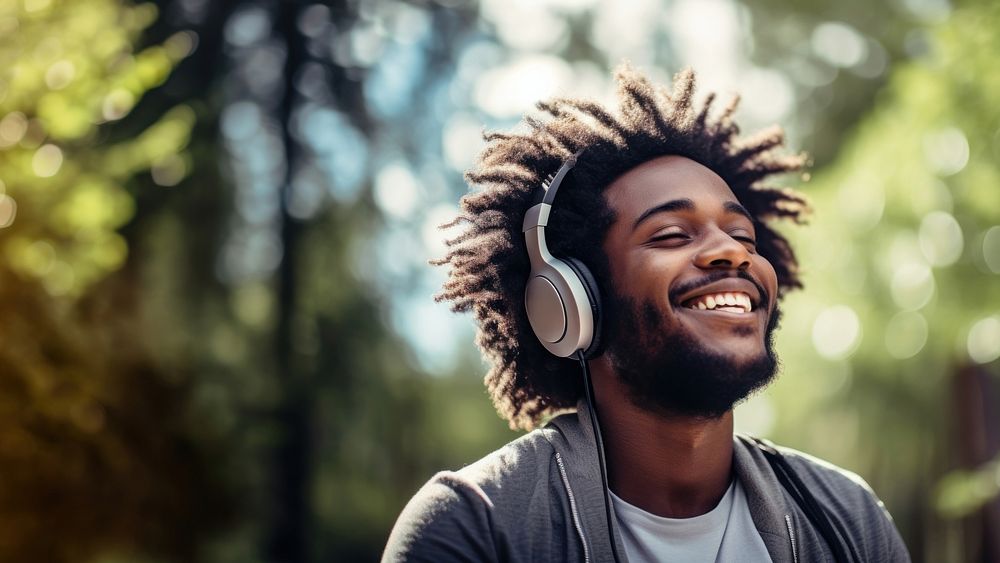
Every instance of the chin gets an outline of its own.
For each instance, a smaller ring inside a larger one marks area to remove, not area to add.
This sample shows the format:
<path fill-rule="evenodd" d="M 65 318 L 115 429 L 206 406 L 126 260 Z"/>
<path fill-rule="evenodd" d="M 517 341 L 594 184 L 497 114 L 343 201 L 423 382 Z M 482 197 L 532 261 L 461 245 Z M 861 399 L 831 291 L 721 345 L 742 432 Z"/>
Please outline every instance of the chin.
<path fill-rule="evenodd" d="M 664 326 L 649 303 L 645 308 L 626 304 L 627 315 L 620 317 L 615 334 L 640 334 L 637 340 L 621 339 L 609 343 L 609 356 L 619 379 L 625 387 L 632 402 L 641 408 L 656 413 L 706 418 L 717 418 L 751 395 L 767 386 L 777 375 L 778 361 L 770 343 L 771 325 L 762 340 L 760 336 L 750 337 L 705 338 L 700 332 L 688 330 L 682 325 Z"/>
<path fill-rule="evenodd" d="M 716 346 L 710 347 L 705 347 L 706 351 L 721 358 L 720 364 L 727 364 L 737 369 L 742 369 L 746 367 L 766 361 L 770 353 L 763 344 L 738 344 L 729 347 L 721 348 Z"/>
<path fill-rule="evenodd" d="M 626 386 L 632 402 L 641 408 L 656 413 L 704 418 L 716 418 L 729 411 L 736 405 L 767 386 L 777 375 L 777 362 L 766 356 L 740 365 L 713 366 L 718 369 L 705 370 L 673 369 L 668 373 L 661 373 L 657 376 L 649 377 L 647 371 L 620 370 L 619 376 Z"/>

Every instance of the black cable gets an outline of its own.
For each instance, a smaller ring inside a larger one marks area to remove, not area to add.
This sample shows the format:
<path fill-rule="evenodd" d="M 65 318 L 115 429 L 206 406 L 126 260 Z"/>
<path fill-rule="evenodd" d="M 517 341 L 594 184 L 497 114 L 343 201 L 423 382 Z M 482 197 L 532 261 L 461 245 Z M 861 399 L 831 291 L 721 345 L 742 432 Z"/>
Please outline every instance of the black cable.
<path fill-rule="evenodd" d="M 815 498 L 808 491 L 806 486 L 783 457 L 780 457 L 781 463 L 787 477 L 800 492 L 800 495 L 813 512 L 822 520 L 822 527 L 826 529 L 827 537 L 833 537 L 837 546 L 835 550 L 839 552 L 840 561 L 850 562 L 861 561 L 852 544 L 844 540 L 846 533 L 835 519 L 830 516 L 818 503 Z"/>
<path fill-rule="evenodd" d="M 576 356 L 580 363 L 583 373 L 585 385 L 585 394 L 590 413 L 590 417 L 597 448 L 601 480 L 604 488 L 604 502 L 611 548 L 615 563 L 620 563 L 614 535 L 613 519 L 607 474 L 603 442 L 597 418 L 596 406 L 593 400 L 593 389 L 588 365 L 582 350 L 578 350 Z"/>
<path fill-rule="evenodd" d="M 835 562 L 844 563 L 861 562 L 860 558 L 852 543 L 845 540 L 848 536 L 836 520 L 832 519 L 809 492 L 807 487 L 801 480 L 781 453 L 767 443 L 757 438 L 751 438 L 763 453 L 783 486 L 790 494 L 805 514 L 808 520 L 820 531 L 820 535 L 824 538 L 834 553 Z"/>

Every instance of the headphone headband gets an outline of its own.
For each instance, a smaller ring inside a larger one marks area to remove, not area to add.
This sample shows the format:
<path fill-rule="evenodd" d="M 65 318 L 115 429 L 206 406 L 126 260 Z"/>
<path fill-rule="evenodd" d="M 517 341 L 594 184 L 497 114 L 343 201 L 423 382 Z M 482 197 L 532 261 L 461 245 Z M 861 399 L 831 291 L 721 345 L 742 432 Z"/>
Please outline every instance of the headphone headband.
<path fill-rule="evenodd" d="M 547 227 L 551 207 L 563 179 L 576 164 L 578 156 L 583 153 L 582 149 L 568 158 L 560 167 L 554 176 L 547 183 L 543 183 L 540 201 L 531 207 L 526 213 L 523 221 L 522 232 L 526 232 L 534 227 Z"/>
<path fill-rule="evenodd" d="M 567 158 L 563 163 L 553 178 L 547 185 L 543 183 L 544 194 L 543 203 L 551 205 L 563 180 L 568 173 L 577 163 L 577 159 L 584 150 L 581 150 Z"/>

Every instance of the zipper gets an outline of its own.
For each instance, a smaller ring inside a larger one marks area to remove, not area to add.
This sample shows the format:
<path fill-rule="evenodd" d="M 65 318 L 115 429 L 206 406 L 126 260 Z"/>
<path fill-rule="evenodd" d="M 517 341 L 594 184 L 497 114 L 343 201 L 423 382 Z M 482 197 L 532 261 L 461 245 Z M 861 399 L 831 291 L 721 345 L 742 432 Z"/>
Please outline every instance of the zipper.
<path fill-rule="evenodd" d="M 555 452 L 556 461 L 559 469 L 560 475 L 567 492 L 574 526 L 580 538 L 583 549 L 585 563 L 589 563 L 590 559 L 588 545 L 582 529 L 574 495 L 569 482 L 561 456 L 559 452 Z"/>
<path fill-rule="evenodd" d="M 790 515 L 786 513 L 785 518 L 786 526 L 788 530 L 791 543 L 792 552 L 793 556 L 793 562 L 798 563 L 798 558 L 797 554 L 795 537 Z"/>

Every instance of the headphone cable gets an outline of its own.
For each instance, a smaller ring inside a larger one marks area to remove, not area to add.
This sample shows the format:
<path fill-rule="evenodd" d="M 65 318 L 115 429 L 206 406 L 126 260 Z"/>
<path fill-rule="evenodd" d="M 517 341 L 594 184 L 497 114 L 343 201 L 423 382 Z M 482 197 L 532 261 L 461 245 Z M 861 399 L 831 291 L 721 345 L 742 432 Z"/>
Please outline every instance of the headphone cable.
<path fill-rule="evenodd" d="M 583 350 L 578 350 L 576 356 L 582 368 L 585 385 L 585 394 L 597 448 L 600 474 L 603 487 L 604 503 L 611 548 L 615 563 L 620 563 L 614 535 L 613 518 L 610 497 L 610 490 L 607 477 L 603 440 L 597 418 L 596 407 L 593 397 L 594 393 L 588 364 L 585 358 Z"/>

